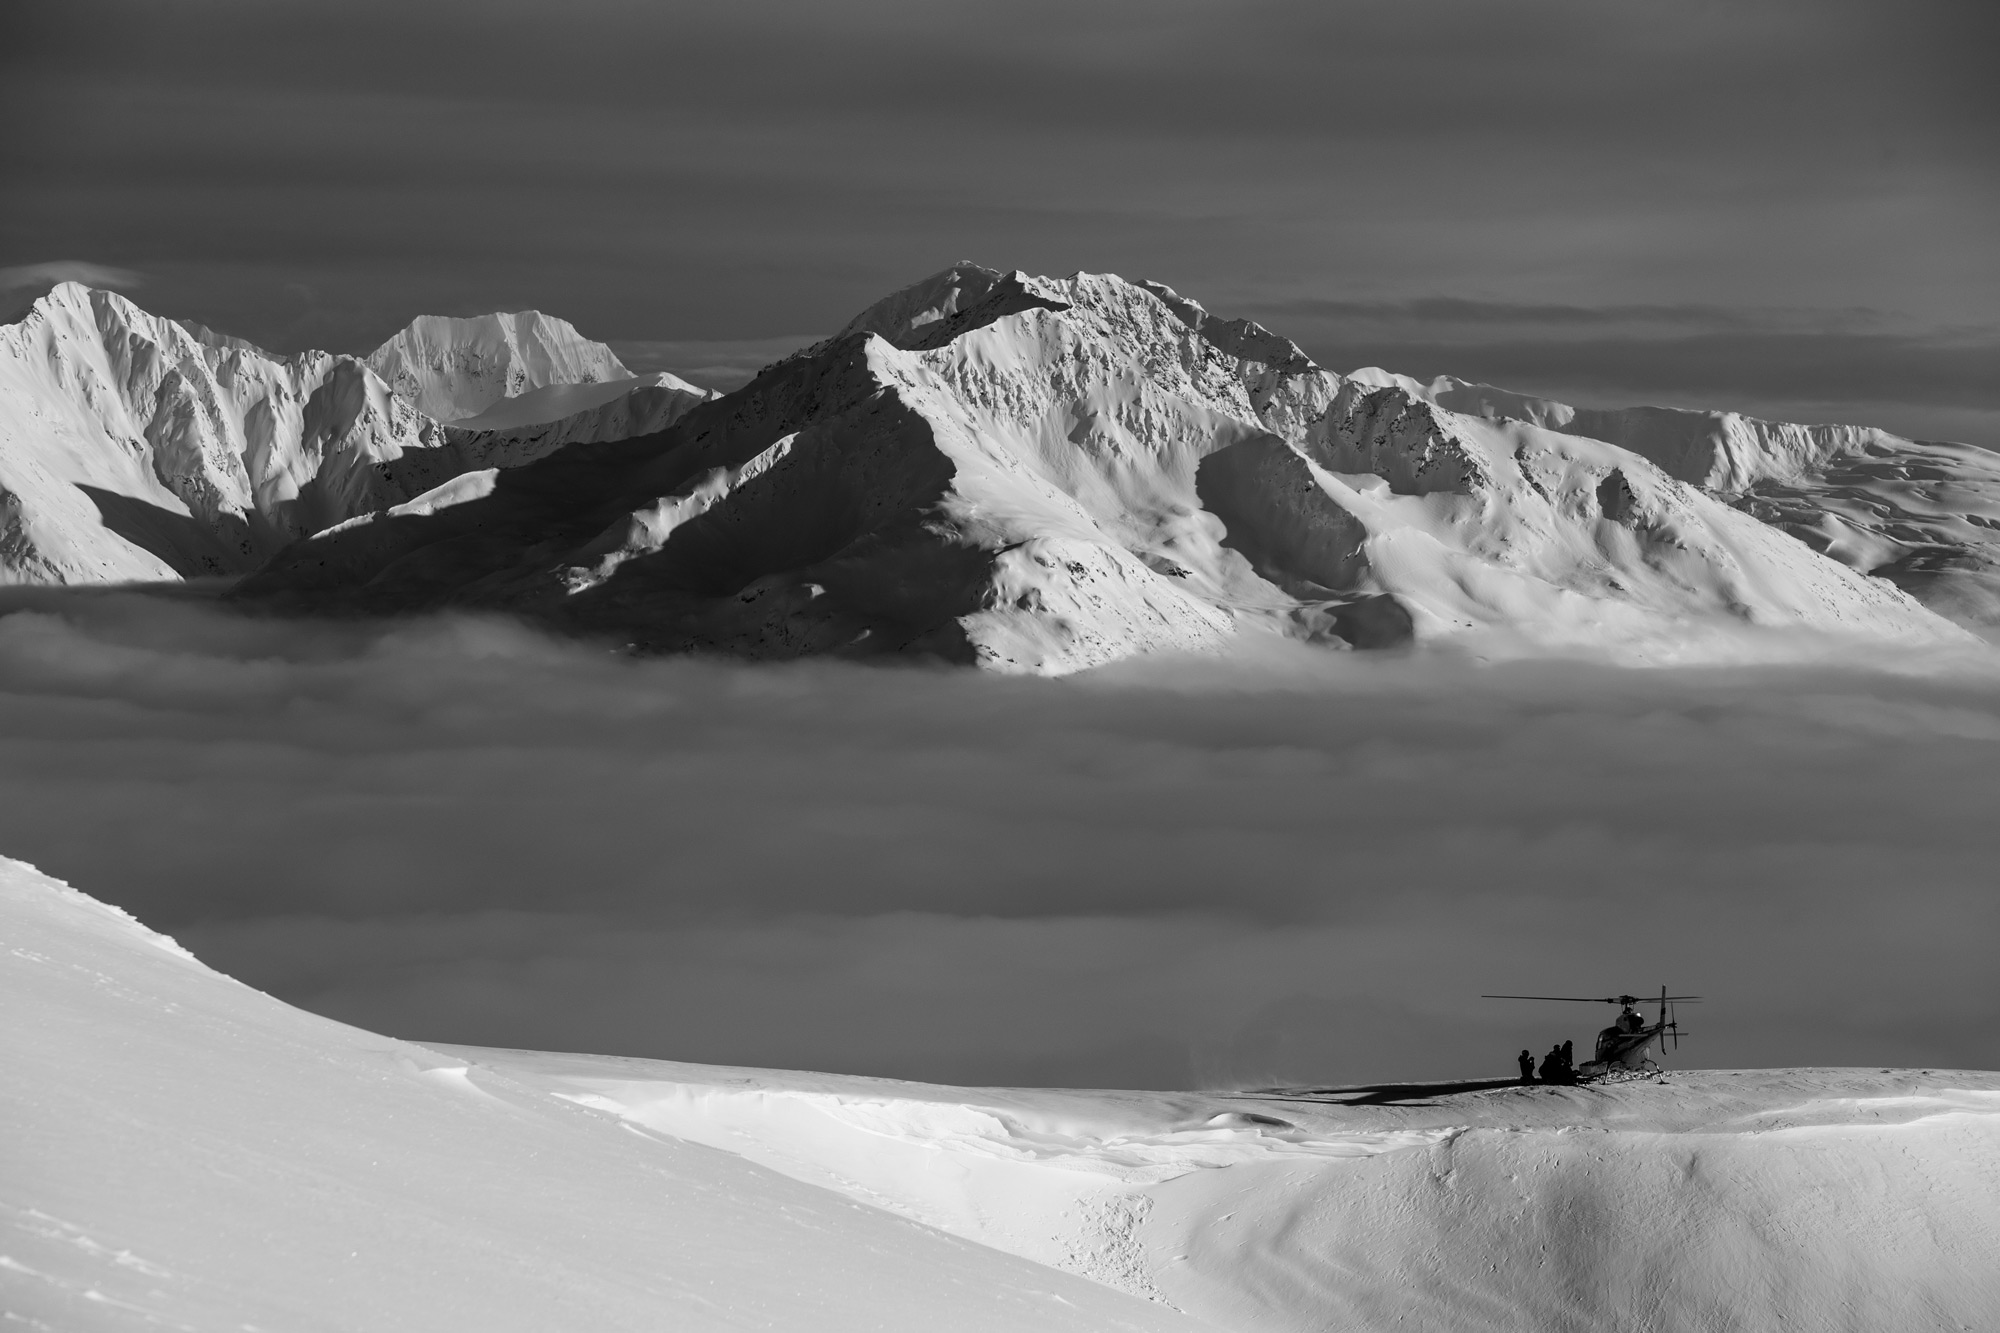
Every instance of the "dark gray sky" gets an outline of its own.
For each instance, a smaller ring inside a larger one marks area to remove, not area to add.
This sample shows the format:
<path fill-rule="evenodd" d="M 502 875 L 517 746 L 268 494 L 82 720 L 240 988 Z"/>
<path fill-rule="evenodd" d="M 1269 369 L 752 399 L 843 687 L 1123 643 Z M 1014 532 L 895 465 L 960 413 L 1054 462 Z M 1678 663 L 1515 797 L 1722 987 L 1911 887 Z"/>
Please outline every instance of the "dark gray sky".
<path fill-rule="evenodd" d="M 54 261 L 102 266 L 148 308 L 203 321 L 278 348 L 369 348 L 417 313 L 536 307 L 564 316 L 648 366 L 737 368 L 838 324 L 873 297 L 959 258 L 1058 274 L 1081 268 L 1163 279 L 1224 313 L 1259 317 L 1339 370 L 1373 362 L 1418 375 L 1448 372 L 1591 401 L 1668 401 L 1879 424 L 2000 446 L 2000 80 L 2000 7 L 1963 0 L 1377 0 L 777 3 L 766 0 L 287 4 L 256 0 L 32 0 L 8 7 L 0 48 L 0 271 L 14 308 Z"/>
<path fill-rule="evenodd" d="M 295 1003 L 395 1036 L 990 1083 L 1173 1086 L 1510 1074 L 1519 1048 L 1588 1040 L 1608 1010 L 1482 1002 L 1480 992 L 1608 993 L 1665 985 L 1710 998 L 1688 1016 L 1687 1065 L 2000 1066 L 1999 827 L 1990 808 L 2000 748 L 2000 686 L 1989 654 L 1887 670 L 1802 665 L 1672 672 L 1549 662 L 1496 666 L 1298 650 L 1245 665 L 1151 661 L 1065 681 L 997 679 L 964 672 L 630 660 L 501 625 L 445 619 L 393 627 L 238 620 L 134 595 L 11 595 L 0 621 L 0 847 L 174 934 L 212 964 Z"/>

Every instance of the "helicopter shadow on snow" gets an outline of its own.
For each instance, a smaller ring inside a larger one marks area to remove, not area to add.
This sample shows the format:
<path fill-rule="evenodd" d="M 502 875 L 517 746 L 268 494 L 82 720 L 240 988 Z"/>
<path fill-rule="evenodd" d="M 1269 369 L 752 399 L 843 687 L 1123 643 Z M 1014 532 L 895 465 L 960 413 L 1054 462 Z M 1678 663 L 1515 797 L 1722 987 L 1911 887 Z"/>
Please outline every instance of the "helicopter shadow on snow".
<path fill-rule="evenodd" d="M 1231 1095 L 1233 1099 L 1314 1103 L 1344 1106 L 1392 1105 L 1417 1107 L 1436 1106 L 1438 1102 L 1419 1099 L 1523 1086 L 1516 1077 L 1431 1083 L 1392 1083 L 1333 1088 L 1279 1088 L 1255 1089 Z"/>

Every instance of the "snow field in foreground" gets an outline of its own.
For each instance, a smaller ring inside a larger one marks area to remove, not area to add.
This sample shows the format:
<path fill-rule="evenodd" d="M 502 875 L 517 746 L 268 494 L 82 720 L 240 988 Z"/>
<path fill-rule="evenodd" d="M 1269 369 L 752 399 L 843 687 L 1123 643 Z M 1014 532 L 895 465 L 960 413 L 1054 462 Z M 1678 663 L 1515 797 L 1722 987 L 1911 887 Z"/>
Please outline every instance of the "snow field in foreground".
<path fill-rule="evenodd" d="M 0 1097 L 0 1309 L 29 1329 L 336 1329 L 1169 1329 L 1967 1329 L 1991 1326 L 2000 1293 L 2000 1074 L 1853 1070 L 1690 1072 L 1608 1087 L 1170 1093 L 978 1089 L 579 1055 L 422 1047 L 306 1015 L 213 972 L 131 919 L 16 862 L 0 862 L 0 999 L 8 1016 Z"/>
<path fill-rule="evenodd" d="M 1624 1329 L 1949 1329 L 1986 1327 L 2000 1303 L 2000 1075 L 1841 1070 L 1690 1072 L 1600 1088 L 1487 1087 L 1374 1102 L 1357 1089 L 1244 1095 L 953 1089 L 881 1080 L 458 1048 L 472 1063 L 549 1087 L 650 1128 L 713 1145 L 973 1239 L 1095 1277 L 1229 1328 Z"/>
<path fill-rule="evenodd" d="M 0 1008 L 5 1014 L 0 1123 L 0 1308 L 18 1327 L 49 1330 L 461 1330 L 778 1329 L 1161 1330 L 1196 1326 L 1159 1305 L 923 1227 L 701 1146 L 663 1137 L 425 1049 L 301 1013 L 202 967 L 126 917 L 15 862 L 0 861 Z"/>

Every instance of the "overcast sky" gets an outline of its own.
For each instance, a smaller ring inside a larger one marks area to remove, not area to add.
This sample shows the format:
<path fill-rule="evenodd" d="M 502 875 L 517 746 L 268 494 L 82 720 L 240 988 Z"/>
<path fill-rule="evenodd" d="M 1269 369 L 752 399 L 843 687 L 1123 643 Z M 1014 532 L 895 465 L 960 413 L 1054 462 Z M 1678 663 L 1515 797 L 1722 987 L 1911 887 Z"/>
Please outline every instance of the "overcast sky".
<path fill-rule="evenodd" d="M 1162 279 L 1225 313 L 1259 317 L 1341 371 L 1372 362 L 1417 375 L 1447 372 L 1595 402 L 1667 401 L 1880 424 L 2000 446 L 2000 80 L 2000 7 L 1957 0 L 1442 0 L 937 4 L 918 0 L 347 3 L 336 8 L 261 0 L 35 0 L 8 7 L 1 49 L 0 268 L 13 275 L 12 315 L 58 262 L 114 280 L 149 309 L 200 320 L 279 349 L 366 350 L 418 313 L 541 307 L 624 349 L 635 363 L 738 373 L 796 339 L 829 331 L 873 298 L 959 258 L 1061 274 L 1080 268 Z"/>
<path fill-rule="evenodd" d="M 1709 999 L 1688 1014 L 1688 1066 L 2000 1065 L 2000 901 L 1992 892 L 2000 829 L 1990 812 L 2000 713 L 1991 658 L 1931 663 L 1924 673 L 1801 665 L 1678 671 L 1342 654 L 1299 648 L 1248 664 L 1145 662 L 1069 680 L 1012 680 L 944 670 L 637 661 L 496 624 L 435 620 L 391 628 L 236 620 L 134 595 L 38 596 L 0 622 L 0 847 L 174 934 L 209 963 L 302 1006 L 399 1037 L 904 1076 L 963 1083 L 1176 1087 L 1512 1074 L 1514 1051 L 1590 1039 L 1609 1008 L 1482 1002 L 1481 992 L 1606 994 L 1668 985 Z"/>

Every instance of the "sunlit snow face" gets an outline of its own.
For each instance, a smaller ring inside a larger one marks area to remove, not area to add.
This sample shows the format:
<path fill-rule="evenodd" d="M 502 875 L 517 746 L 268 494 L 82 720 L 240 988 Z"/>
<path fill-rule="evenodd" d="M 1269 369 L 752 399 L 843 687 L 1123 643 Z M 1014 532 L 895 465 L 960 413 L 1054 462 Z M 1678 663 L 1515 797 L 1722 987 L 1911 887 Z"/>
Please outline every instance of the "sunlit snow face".
<path fill-rule="evenodd" d="M 995 1083 L 1182 1085 L 1511 1073 L 1514 1052 L 1588 1037 L 1614 1010 L 1481 1002 L 1482 991 L 1602 995 L 1661 986 L 1712 997 L 1684 1019 L 1686 1064 L 1991 1064 L 2000 1003 L 1990 774 L 2000 753 L 2000 671 L 1977 655 L 1929 670 L 1798 665 L 1679 671 L 1274 651 L 1251 663 L 1140 663 L 1067 681 L 1007 680 L 956 672 L 632 660 L 463 619 L 374 628 L 237 620 L 190 603 L 36 594 L 0 622 L 0 846 L 176 935 L 212 965 L 307 1008 L 401 1037 Z"/>

